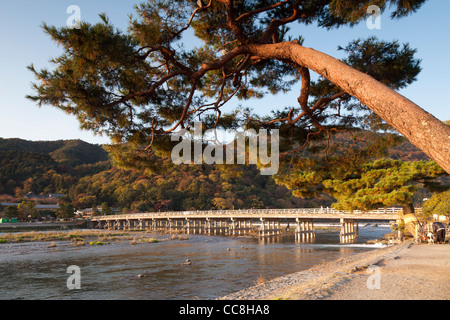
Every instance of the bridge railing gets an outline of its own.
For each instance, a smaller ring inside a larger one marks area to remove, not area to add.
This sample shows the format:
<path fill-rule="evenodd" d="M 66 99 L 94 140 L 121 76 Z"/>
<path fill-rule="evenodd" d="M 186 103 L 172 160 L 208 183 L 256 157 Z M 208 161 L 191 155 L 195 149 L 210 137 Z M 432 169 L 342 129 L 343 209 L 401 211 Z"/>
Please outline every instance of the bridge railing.
<path fill-rule="evenodd" d="M 383 215 L 397 215 L 402 212 L 402 208 L 397 208 L 393 207 L 391 208 L 383 208 L 366 212 L 355 210 L 352 212 L 341 211 L 330 208 L 304 208 L 282 209 L 249 209 L 227 210 L 211 210 L 189 211 L 176 211 L 160 212 L 138 213 L 109 216 L 101 216 L 93 217 L 92 220 L 113 219 L 136 219 L 158 217 L 166 217 L 168 218 L 177 216 L 178 217 L 182 216 L 189 217 L 201 216 L 220 217 L 230 217 L 242 215 L 253 215 L 256 217 L 275 215 L 279 216 L 288 215 L 309 215 L 313 216 L 322 215 L 346 215 L 351 214 L 356 216 Z"/>

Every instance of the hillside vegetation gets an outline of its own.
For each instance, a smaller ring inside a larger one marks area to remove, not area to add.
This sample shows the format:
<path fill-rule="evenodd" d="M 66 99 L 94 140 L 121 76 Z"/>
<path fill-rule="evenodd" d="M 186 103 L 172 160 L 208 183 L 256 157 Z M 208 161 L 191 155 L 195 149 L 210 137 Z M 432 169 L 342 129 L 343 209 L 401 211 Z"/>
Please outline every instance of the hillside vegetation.
<path fill-rule="evenodd" d="M 87 208 L 104 203 L 121 208 L 126 211 L 190 210 L 223 209 L 311 207 L 329 206 L 335 201 L 332 197 L 324 195 L 311 199 L 296 198 L 285 186 L 277 185 L 272 176 L 262 176 L 254 165 L 221 166 L 213 165 L 175 165 L 168 159 L 158 159 L 161 170 L 157 174 L 143 170 L 125 170 L 114 167 L 108 157 L 108 153 L 99 145 L 90 144 L 79 140 L 39 141 L 35 142 L 18 139 L 0 139 L 0 193 L 3 199 L 19 201 L 29 192 L 37 194 L 60 193 L 67 195 L 61 200 L 72 202 L 76 208 Z M 428 158 L 406 141 L 390 152 L 393 159 L 422 160 Z"/>
<path fill-rule="evenodd" d="M 125 210 L 146 211 L 168 210 L 254 208 L 278 208 L 329 205 L 334 199 L 325 195 L 321 198 L 306 200 L 294 197 L 285 187 L 277 185 L 271 177 L 261 176 L 255 166 L 237 166 L 230 168 L 222 168 L 212 165 L 175 165 L 169 160 L 160 160 L 161 174 L 155 174 L 138 170 L 124 170 L 114 167 L 109 160 L 107 152 L 100 145 L 94 145 L 78 140 L 56 141 L 41 141 L 35 142 L 18 139 L 0 139 L 0 193 L 5 201 L 10 195 L 18 201 L 30 192 L 37 194 L 60 193 L 67 195 L 64 200 L 73 202 L 76 208 L 87 208 L 107 202 L 109 206 L 116 206 Z"/>

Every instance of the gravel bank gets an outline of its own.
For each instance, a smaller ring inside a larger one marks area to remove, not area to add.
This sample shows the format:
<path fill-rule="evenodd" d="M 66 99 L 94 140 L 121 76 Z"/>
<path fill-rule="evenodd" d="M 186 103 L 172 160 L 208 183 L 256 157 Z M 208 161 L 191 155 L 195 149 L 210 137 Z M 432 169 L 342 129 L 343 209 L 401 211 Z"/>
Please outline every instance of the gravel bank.
<path fill-rule="evenodd" d="M 399 245 L 374 250 L 318 265 L 310 269 L 280 277 L 259 285 L 248 288 L 221 298 L 225 300 L 263 300 L 282 299 L 305 300 L 331 299 L 346 300 L 366 299 L 385 300 L 392 299 L 396 300 L 407 299 L 449 299 L 450 271 L 450 245 L 414 245 L 410 242 L 405 242 Z M 367 288 L 370 280 L 371 289 Z"/>
<path fill-rule="evenodd" d="M 380 280 L 378 289 L 369 290 L 367 286 L 368 278 L 371 275 L 366 272 L 356 272 L 346 281 L 342 283 L 333 290 L 332 294 L 326 298 L 330 300 L 450 300 L 450 245 L 431 245 L 424 244 L 420 245 L 413 245 L 398 252 L 397 258 L 392 260 L 384 260 L 379 263 L 380 268 L 379 270 Z"/>

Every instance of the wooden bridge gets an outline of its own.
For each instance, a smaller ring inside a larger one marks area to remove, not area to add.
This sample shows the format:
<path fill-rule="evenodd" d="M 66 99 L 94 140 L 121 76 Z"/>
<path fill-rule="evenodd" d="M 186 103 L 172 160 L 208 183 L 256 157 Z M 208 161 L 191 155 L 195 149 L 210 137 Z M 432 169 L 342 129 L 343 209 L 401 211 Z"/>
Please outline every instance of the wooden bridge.
<path fill-rule="evenodd" d="M 203 234 L 214 235 L 218 234 L 231 235 L 255 235 L 261 237 L 274 236 L 294 231 L 297 239 L 303 241 L 314 241 L 315 236 L 314 227 L 314 222 L 319 221 L 326 222 L 339 221 L 341 225 L 340 240 L 343 243 L 351 242 L 358 237 L 358 222 L 389 222 L 401 220 L 403 212 L 401 208 L 387 208 L 368 212 L 354 211 L 350 213 L 327 208 L 304 208 L 302 209 L 267 209 L 233 210 L 183 211 L 140 213 L 130 214 L 97 216 L 92 218 L 90 222 L 90 228 L 120 230 L 145 229 L 157 231 L 182 232 L 188 234 Z"/>

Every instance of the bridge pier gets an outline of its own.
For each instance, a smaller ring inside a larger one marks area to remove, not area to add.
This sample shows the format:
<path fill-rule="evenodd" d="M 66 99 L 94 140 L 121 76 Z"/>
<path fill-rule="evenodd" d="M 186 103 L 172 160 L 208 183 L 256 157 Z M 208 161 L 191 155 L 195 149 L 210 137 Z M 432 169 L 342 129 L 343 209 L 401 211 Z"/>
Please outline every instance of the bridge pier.
<path fill-rule="evenodd" d="M 295 231 L 295 235 L 296 241 L 301 242 L 313 242 L 315 239 L 315 233 L 314 228 L 313 219 L 307 219 L 297 218 L 295 219 L 297 224 Z"/>
<path fill-rule="evenodd" d="M 232 235 L 238 235 L 236 236 L 250 234 L 253 232 L 252 220 L 247 218 L 230 218 L 229 229 L 229 234 Z"/>
<path fill-rule="evenodd" d="M 91 229 L 92 227 L 100 229 L 106 228 L 106 222 L 103 227 L 102 225 L 102 221 L 100 221 L 102 220 L 98 221 L 96 225 L 91 221 L 90 224 Z M 109 224 L 109 221 L 108 222 Z"/>
<path fill-rule="evenodd" d="M 280 223 L 279 219 L 271 218 L 260 218 L 261 224 L 259 231 L 259 236 L 262 237 L 272 236 L 279 235 L 287 231 L 286 230 L 286 229 L 283 230 L 280 225 Z"/>
<path fill-rule="evenodd" d="M 229 224 L 229 219 L 217 218 L 208 218 L 209 220 L 209 224 L 207 224 L 208 232 L 208 234 L 214 234 L 212 235 L 222 234 L 226 235 L 231 234 L 232 230 L 232 227 L 230 223 Z"/>
<path fill-rule="evenodd" d="M 358 224 L 357 222 L 356 224 L 354 219 L 342 219 L 341 217 L 340 222 L 341 222 L 340 241 L 342 243 L 350 243 L 354 241 L 359 235 L 359 229 Z"/>
<path fill-rule="evenodd" d="M 173 219 L 172 229 L 175 229 L 177 232 L 181 230 L 182 231 L 185 233 L 186 233 L 186 228 L 185 224 L 186 220 L 184 219 Z"/>
<path fill-rule="evenodd" d="M 150 229 L 154 231 L 158 231 L 164 229 L 168 226 L 167 222 L 168 221 L 164 219 L 152 218 L 151 223 Z"/>
<path fill-rule="evenodd" d="M 186 229 L 188 234 L 202 234 L 203 228 L 205 227 L 202 222 L 203 222 L 203 219 L 186 219 Z"/>

